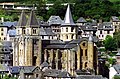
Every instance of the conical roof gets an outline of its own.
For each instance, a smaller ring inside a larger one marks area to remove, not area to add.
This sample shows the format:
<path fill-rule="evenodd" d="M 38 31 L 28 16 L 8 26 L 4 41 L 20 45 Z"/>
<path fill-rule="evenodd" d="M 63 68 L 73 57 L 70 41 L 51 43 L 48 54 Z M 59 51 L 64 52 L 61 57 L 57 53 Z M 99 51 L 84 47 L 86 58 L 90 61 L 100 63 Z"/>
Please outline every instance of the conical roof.
<path fill-rule="evenodd" d="M 18 27 L 22 26 L 26 26 L 27 20 L 24 10 L 22 10 L 22 12 L 17 25 Z"/>
<path fill-rule="evenodd" d="M 38 26 L 39 24 L 35 15 L 34 11 L 32 10 L 30 14 L 30 16 L 27 22 L 27 26 L 34 27 Z"/>
<path fill-rule="evenodd" d="M 70 5 L 68 5 L 67 10 L 65 16 L 64 21 L 62 25 L 62 26 L 67 25 L 72 26 L 77 25 L 73 22 L 72 13 L 71 15 Z"/>

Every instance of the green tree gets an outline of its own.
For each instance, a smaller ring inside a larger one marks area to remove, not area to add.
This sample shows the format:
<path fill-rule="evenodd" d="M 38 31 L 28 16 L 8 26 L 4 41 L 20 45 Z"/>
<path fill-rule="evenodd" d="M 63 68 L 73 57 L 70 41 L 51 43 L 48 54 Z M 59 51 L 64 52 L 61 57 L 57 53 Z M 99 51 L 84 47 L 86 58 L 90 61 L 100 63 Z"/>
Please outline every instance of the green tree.
<path fill-rule="evenodd" d="M 118 48 L 120 48 L 120 32 L 116 32 L 113 37 L 115 40 L 117 47 Z"/>
<path fill-rule="evenodd" d="M 104 45 L 106 50 L 108 51 L 112 51 L 111 52 L 117 48 L 117 46 L 115 40 L 111 37 L 113 36 L 107 35 L 104 41 Z"/>
<path fill-rule="evenodd" d="M 115 79 L 120 79 L 120 76 L 115 75 L 114 78 Z"/>

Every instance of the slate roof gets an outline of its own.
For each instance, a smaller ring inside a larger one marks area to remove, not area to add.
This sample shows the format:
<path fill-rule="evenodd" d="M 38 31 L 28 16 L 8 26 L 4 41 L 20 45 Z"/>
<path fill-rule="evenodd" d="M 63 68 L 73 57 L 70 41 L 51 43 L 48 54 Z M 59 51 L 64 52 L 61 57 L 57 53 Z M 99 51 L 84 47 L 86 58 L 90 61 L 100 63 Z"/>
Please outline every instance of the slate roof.
<path fill-rule="evenodd" d="M 20 17 L 17 25 L 18 27 L 21 26 L 26 26 L 27 20 L 24 10 L 23 10 Z"/>
<path fill-rule="evenodd" d="M 51 49 L 51 48 L 55 49 L 59 48 L 60 49 L 76 49 L 77 45 L 81 43 L 81 41 L 86 40 L 87 42 L 89 38 L 88 37 L 86 38 L 82 38 L 75 40 L 70 41 L 68 42 L 64 42 L 60 40 L 50 40 L 49 43 L 45 43 L 46 41 L 42 43 L 44 44 L 46 44 L 42 46 L 45 48 Z M 94 36 L 93 38 L 93 42 L 97 42 L 98 40 L 98 38 Z"/>
<path fill-rule="evenodd" d="M 71 15 L 70 5 L 68 5 L 67 10 L 65 15 L 64 22 L 63 21 L 62 26 L 68 26 L 66 25 L 71 26 L 75 26 L 77 25 L 73 22 L 72 13 Z"/>
<path fill-rule="evenodd" d="M 115 16 L 112 16 L 111 18 L 113 22 L 120 22 L 119 18 Z"/>
<path fill-rule="evenodd" d="M 98 25 L 98 29 L 101 30 L 113 30 L 113 27 L 112 22 L 103 22 L 103 23 Z"/>
<path fill-rule="evenodd" d="M 55 33 L 53 33 L 51 28 L 40 28 L 40 35 L 44 35 L 48 36 L 51 35 L 55 35 Z"/>
<path fill-rule="evenodd" d="M 16 22 L 12 22 L 6 21 L 8 22 L 3 22 L 2 25 L 5 26 L 9 26 L 7 27 L 15 26 L 13 27 L 17 26 L 17 23 L 19 22 L 14 21 Z"/>
<path fill-rule="evenodd" d="M 37 67 L 33 66 L 9 66 L 10 73 L 13 74 L 19 74 L 21 69 L 25 72 L 23 73 L 32 73 L 32 71 Z"/>
<path fill-rule="evenodd" d="M 43 75 L 46 77 L 47 75 L 47 77 L 60 78 L 71 78 L 72 76 L 66 71 L 57 70 L 53 69 L 47 69 L 45 70 Z"/>
<path fill-rule="evenodd" d="M 40 66 L 42 67 L 40 68 L 49 67 L 49 65 L 45 60 Z"/>
<path fill-rule="evenodd" d="M 113 65 L 114 69 L 116 70 L 119 75 L 120 71 L 120 64 L 115 64 L 117 65 Z"/>
<path fill-rule="evenodd" d="M 80 75 L 74 79 L 106 79 L 104 78 L 100 75 Z"/>
<path fill-rule="evenodd" d="M 84 26 L 80 26 L 82 30 L 87 31 L 96 31 L 97 29 L 98 28 L 91 25 L 86 25 Z"/>
<path fill-rule="evenodd" d="M 38 28 L 39 24 L 35 14 L 33 10 L 32 10 L 30 14 L 29 18 L 27 22 L 27 24 L 26 26 L 30 27 L 28 26 L 32 27 L 36 27 L 37 26 Z"/>
<path fill-rule="evenodd" d="M 77 23 L 86 23 L 87 21 L 82 17 L 80 17 L 77 21 Z"/>
<path fill-rule="evenodd" d="M 62 20 L 59 16 L 51 16 L 47 22 L 49 25 L 61 25 L 63 21 Z"/>

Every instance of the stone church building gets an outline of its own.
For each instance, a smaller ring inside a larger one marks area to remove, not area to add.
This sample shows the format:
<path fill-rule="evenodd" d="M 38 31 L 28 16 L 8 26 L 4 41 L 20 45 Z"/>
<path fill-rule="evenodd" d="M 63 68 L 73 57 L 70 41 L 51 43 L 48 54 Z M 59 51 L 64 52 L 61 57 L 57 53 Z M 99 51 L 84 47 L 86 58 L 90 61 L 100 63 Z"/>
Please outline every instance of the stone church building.
<path fill-rule="evenodd" d="M 87 38 L 82 38 L 84 37 L 78 38 L 78 29 L 77 25 L 73 22 L 72 15 L 70 10 L 70 6 L 68 5 L 64 20 L 60 27 L 61 30 L 60 35 L 60 40 L 52 40 L 48 39 L 48 40 L 41 39 L 41 35 L 42 33 L 40 25 L 37 19 L 33 10 L 32 10 L 28 19 L 27 20 L 26 15 L 23 10 L 17 26 L 16 27 L 16 32 L 17 34 L 14 39 L 13 62 L 13 66 L 40 66 L 44 61 L 47 62 L 48 62 L 52 69 L 62 70 L 66 70 L 67 71 L 73 75 L 75 75 L 75 71 L 84 69 L 85 70 L 91 70 L 95 72 L 96 75 L 97 71 L 97 55 L 95 43 L 96 40 L 94 36 L 92 35 L 91 35 Z M 52 34 L 51 35 L 52 37 Z"/>

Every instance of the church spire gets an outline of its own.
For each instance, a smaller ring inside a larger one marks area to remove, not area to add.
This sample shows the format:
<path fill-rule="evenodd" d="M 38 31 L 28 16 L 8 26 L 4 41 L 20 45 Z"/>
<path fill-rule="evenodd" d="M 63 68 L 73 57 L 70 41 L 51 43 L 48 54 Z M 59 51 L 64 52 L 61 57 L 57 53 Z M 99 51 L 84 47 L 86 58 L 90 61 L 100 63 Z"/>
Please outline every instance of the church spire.
<path fill-rule="evenodd" d="M 32 10 L 30 14 L 30 16 L 27 22 L 27 26 L 34 27 L 38 26 L 39 24 L 35 15 L 34 11 Z"/>
<path fill-rule="evenodd" d="M 75 25 L 74 21 L 73 23 L 72 13 L 71 15 L 70 5 L 68 4 L 67 10 L 65 15 L 64 22 L 62 25 Z"/>
<path fill-rule="evenodd" d="M 26 26 L 27 20 L 24 10 L 22 10 L 22 12 L 18 22 L 17 26 Z"/>

